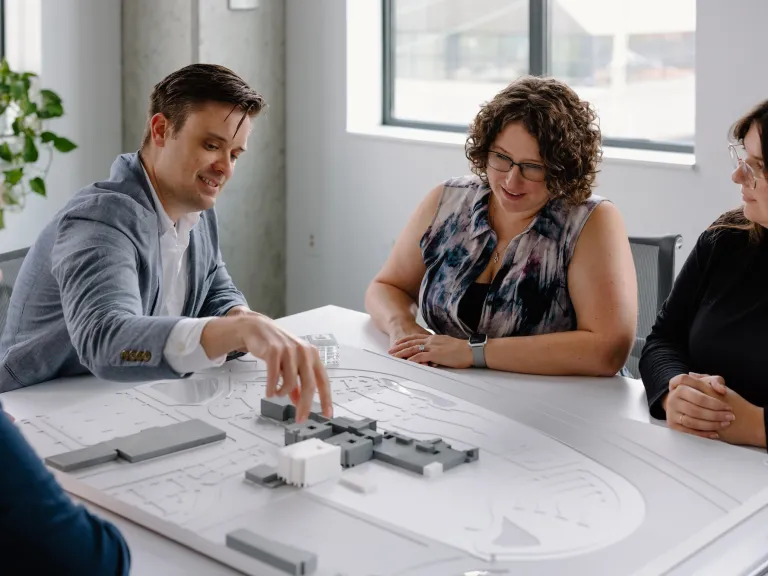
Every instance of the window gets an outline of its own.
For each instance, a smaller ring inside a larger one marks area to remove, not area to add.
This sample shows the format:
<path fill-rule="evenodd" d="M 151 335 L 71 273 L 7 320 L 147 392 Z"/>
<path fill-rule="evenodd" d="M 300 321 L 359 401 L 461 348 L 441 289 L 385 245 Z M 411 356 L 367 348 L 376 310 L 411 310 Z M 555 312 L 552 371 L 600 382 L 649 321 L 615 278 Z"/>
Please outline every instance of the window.
<path fill-rule="evenodd" d="M 41 50 L 42 46 L 41 17 L 41 0 L 0 0 L 0 5 L 2 9 L 2 51 L 11 68 L 17 71 L 27 71 L 39 74 L 41 70 Z"/>
<path fill-rule="evenodd" d="M 384 0 L 384 99 L 383 119 L 385 124 L 463 132 L 481 105 L 514 79 L 524 74 L 551 75 L 568 83 L 581 97 L 591 102 L 598 112 L 605 145 L 685 152 L 693 152 L 695 119 L 695 0 L 438 0 Z"/>

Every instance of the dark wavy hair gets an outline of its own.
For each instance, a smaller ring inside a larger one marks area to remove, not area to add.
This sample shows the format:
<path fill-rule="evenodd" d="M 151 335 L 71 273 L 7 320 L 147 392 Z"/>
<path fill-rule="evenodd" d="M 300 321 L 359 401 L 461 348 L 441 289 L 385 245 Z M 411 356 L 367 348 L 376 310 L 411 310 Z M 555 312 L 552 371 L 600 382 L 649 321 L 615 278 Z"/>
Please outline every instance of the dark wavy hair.
<path fill-rule="evenodd" d="M 149 121 L 155 114 L 160 113 L 165 115 L 174 131 L 178 133 L 182 128 L 189 114 L 210 101 L 232 105 L 232 113 L 239 109 L 242 115 L 237 127 L 238 131 L 246 115 L 253 117 L 259 114 L 266 105 L 264 98 L 254 90 L 240 77 L 230 69 L 219 65 L 198 63 L 186 66 L 170 74 L 154 86 L 149 100 L 148 119 L 143 138 L 142 149 L 148 145 L 151 137 Z"/>
<path fill-rule="evenodd" d="M 756 124 L 760 138 L 761 148 L 763 156 L 768 150 L 768 99 L 756 106 L 748 113 L 738 120 L 731 128 L 729 138 L 732 143 L 742 143 L 751 127 Z M 761 242 L 765 236 L 765 228 L 761 225 L 745 218 L 743 207 L 729 211 L 719 217 L 717 221 L 710 226 L 710 230 L 735 230 L 748 231 L 751 242 Z"/>
<path fill-rule="evenodd" d="M 601 134 L 595 111 L 588 102 L 581 100 L 575 92 L 564 83 L 552 78 L 525 76 L 512 83 L 483 105 L 471 125 L 465 147 L 465 153 L 472 165 L 472 171 L 487 185 L 487 161 L 490 147 L 504 127 L 511 122 L 522 122 L 527 131 L 537 139 L 546 171 L 546 186 L 554 197 L 562 197 L 575 204 L 581 203 L 591 196 L 598 165 L 602 157 Z"/>

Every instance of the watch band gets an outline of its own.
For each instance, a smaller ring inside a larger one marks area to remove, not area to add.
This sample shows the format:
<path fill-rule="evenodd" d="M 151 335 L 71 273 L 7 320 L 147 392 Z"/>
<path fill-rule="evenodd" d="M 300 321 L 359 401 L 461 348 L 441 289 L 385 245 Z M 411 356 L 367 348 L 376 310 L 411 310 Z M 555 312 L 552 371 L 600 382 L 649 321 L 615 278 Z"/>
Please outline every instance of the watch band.
<path fill-rule="evenodd" d="M 483 368 L 487 367 L 485 356 L 485 348 L 487 341 L 487 335 L 476 335 L 470 338 L 469 345 L 471 349 L 473 358 L 473 366 L 476 367 Z M 472 340 L 479 337 L 483 338 L 481 342 L 472 343 Z"/>

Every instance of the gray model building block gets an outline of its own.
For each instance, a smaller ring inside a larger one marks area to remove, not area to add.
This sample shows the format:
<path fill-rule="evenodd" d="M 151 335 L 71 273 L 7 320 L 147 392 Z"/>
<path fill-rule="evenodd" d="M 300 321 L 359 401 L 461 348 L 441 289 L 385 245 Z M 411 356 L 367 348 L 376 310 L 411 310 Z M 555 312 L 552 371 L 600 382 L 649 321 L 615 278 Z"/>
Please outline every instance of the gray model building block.
<path fill-rule="evenodd" d="M 261 464 L 245 472 L 245 478 L 248 480 L 265 487 L 270 488 L 276 488 L 286 483 L 278 477 L 276 468 L 265 464 Z"/>
<path fill-rule="evenodd" d="M 479 456 L 479 450 L 475 448 L 464 452 L 456 450 L 442 440 L 438 439 L 427 441 L 418 441 L 395 433 L 385 433 L 381 443 L 375 446 L 373 450 L 373 457 L 393 465 L 421 474 L 425 474 L 425 467 L 435 462 L 441 464 L 443 470 L 447 471 L 463 463 L 477 460 Z"/>
<path fill-rule="evenodd" d="M 309 419 L 321 423 L 329 422 L 332 419 L 323 415 L 319 409 L 315 411 L 314 409 L 310 412 Z"/>
<path fill-rule="evenodd" d="M 103 442 L 92 446 L 56 455 L 46 458 L 45 463 L 52 467 L 64 472 L 70 472 L 75 471 L 111 461 L 117 459 L 118 455 L 117 451 L 108 442 Z"/>
<path fill-rule="evenodd" d="M 363 430 L 369 429 L 375 431 L 377 424 L 375 420 L 367 418 L 359 420 L 355 420 L 345 417 L 334 417 L 329 422 L 334 430 L 334 434 L 339 434 L 346 432 L 358 433 Z"/>
<path fill-rule="evenodd" d="M 295 418 L 295 407 L 288 396 L 275 396 L 273 398 L 261 398 L 261 416 L 282 422 Z"/>
<path fill-rule="evenodd" d="M 377 431 L 367 428 L 366 428 L 354 433 L 357 435 L 368 439 L 372 441 L 373 445 L 377 445 L 381 442 L 383 437 L 381 433 Z"/>
<path fill-rule="evenodd" d="M 349 432 L 344 433 L 333 436 L 325 440 L 327 443 L 340 446 L 341 450 L 341 465 L 344 467 L 352 467 L 370 460 L 373 456 L 373 442 L 369 439 L 357 436 Z"/>
<path fill-rule="evenodd" d="M 226 535 L 226 546 L 292 575 L 301 576 L 313 574 L 317 567 L 317 554 L 267 539 L 246 529 L 238 529 Z"/>
<path fill-rule="evenodd" d="M 130 462 L 135 463 L 226 439 L 225 432 L 199 419 L 194 419 L 166 426 L 149 428 L 133 435 L 113 440 L 110 444 L 117 450 L 120 457 Z"/>
<path fill-rule="evenodd" d="M 322 440 L 330 437 L 334 434 L 332 426 L 328 423 L 321 423 L 311 420 L 305 422 L 292 424 L 285 427 L 285 444 L 286 446 L 312 438 L 316 438 Z"/>
<path fill-rule="evenodd" d="M 340 434 L 348 431 L 349 428 L 352 424 L 352 420 L 345 417 L 334 417 L 328 422 L 333 428 L 334 434 Z"/>
<path fill-rule="evenodd" d="M 348 419 L 350 423 L 348 426 L 347 431 L 357 433 L 363 430 L 376 430 L 377 422 L 369 418 L 362 418 L 364 419 L 356 420 Z"/>

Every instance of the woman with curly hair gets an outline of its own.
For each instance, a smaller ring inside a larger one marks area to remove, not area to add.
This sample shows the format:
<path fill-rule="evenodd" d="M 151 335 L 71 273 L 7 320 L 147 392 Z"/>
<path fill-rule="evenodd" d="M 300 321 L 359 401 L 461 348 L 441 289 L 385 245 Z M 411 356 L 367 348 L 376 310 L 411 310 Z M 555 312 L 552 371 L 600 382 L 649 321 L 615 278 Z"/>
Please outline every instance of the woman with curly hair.
<path fill-rule="evenodd" d="M 765 293 L 768 280 L 768 171 L 765 166 L 768 147 L 768 101 L 764 101 L 739 119 L 732 128 L 729 150 L 733 166 L 732 179 L 741 189 L 742 207 L 724 214 L 702 233 L 683 266 L 647 340 L 641 356 L 640 370 L 646 390 L 651 416 L 666 420 L 669 427 L 681 432 L 735 444 L 766 448 L 768 386 L 762 381 L 768 365 L 762 346 L 768 337 L 768 298 Z"/>
<path fill-rule="evenodd" d="M 551 78 L 525 77 L 515 81 L 484 105 L 471 126 L 465 150 L 474 174 L 446 181 L 427 194 L 402 232 L 385 264 L 367 290 L 366 307 L 376 325 L 390 336 L 390 354 L 420 363 L 459 368 L 477 366 L 522 373 L 561 375 L 614 375 L 623 367 L 634 340 L 637 311 L 635 272 L 627 235 L 617 208 L 591 193 L 601 153 L 600 134 L 594 111 L 563 83 Z M 434 334 L 416 324 L 416 300 L 425 322 Z"/>

